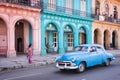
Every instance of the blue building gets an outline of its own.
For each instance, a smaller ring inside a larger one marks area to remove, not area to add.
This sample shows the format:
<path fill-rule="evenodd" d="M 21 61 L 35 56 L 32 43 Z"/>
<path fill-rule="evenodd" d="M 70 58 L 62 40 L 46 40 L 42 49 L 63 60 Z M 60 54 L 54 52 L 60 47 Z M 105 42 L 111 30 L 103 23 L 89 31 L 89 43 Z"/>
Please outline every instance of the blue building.
<path fill-rule="evenodd" d="M 65 51 L 71 51 L 73 48 L 74 47 L 80 44 L 86 43 L 84 44 L 91 43 L 92 43 L 92 21 L 93 21 L 91 13 L 92 13 L 92 1 L 90 0 L 42 0 L 41 4 L 42 4 L 41 18 L 41 53 L 42 55 L 46 55 L 49 52 L 56 52 L 60 54 L 64 54 Z M 47 51 L 46 46 L 46 44 L 49 48 Z M 48 45 L 49 43 L 49 47 Z"/>

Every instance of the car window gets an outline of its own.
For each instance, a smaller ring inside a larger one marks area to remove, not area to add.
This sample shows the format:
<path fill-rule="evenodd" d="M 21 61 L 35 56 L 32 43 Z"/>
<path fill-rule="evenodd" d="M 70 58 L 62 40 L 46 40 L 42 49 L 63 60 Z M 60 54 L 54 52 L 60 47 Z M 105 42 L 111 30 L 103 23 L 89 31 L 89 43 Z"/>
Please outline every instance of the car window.
<path fill-rule="evenodd" d="M 74 51 L 79 51 L 80 49 L 80 47 L 78 46 L 74 48 Z"/>
<path fill-rule="evenodd" d="M 73 49 L 76 51 L 82 51 L 87 52 L 88 50 L 88 46 L 78 46 Z"/>
<path fill-rule="evenodd" d="M 103 48 L 99 47 L 97 47 L 97 51 L 100 52 L 104 51 Z"/>
<path fill-rule="evenodd" d="M 89 50 L 91 52 L 95 52 L 96 51 L 96 47 L 95 46 L 91 46 Z"/>
<path fill-rule="evenodd" d="M 88 46 L 82 46 L 80 49 L 80 51 L 84 51 L 87 52 L 88 50 Z"/>

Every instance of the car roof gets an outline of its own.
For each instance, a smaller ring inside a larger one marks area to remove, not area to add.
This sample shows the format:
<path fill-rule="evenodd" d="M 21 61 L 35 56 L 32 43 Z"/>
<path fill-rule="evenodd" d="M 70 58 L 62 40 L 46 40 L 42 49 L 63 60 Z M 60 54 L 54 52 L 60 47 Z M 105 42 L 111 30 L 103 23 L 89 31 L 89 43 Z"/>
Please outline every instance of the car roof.
<path fill-rule="evenodd" d="M 96 46 L 103 47 L 101 45 L 97 44 L 81 44 L 77 46 Z"/>

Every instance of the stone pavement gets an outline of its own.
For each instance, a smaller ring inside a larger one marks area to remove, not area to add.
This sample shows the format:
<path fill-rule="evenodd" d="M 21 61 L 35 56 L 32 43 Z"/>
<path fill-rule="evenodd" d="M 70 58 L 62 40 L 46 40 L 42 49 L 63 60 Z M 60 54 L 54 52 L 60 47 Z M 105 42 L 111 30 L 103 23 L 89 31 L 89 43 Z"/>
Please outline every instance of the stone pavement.
<path fill-rule="evenodd" d="M 33 67 L 31 68 L 38 67 L 44 65 L 51 64 L 55 63 L 55 59 L 58 55 L 59 57 L 59 54 L 54 54 L 50 53 L 52 54 L 48 54 L 45 56 L 33 56 L 33 63 L 31 64 L 29 64 L 27 59 L 26 55 L 22 55 L 12 58 L 2 58 L 4 57 L 0 58 L 0 71 L 11 70 L 25 68 Z M 120 56 L 120 50 L 106 50 L 111 53 L 115 56 Z"/>
<path fill-rule="evenodd" d="M 51 64 L 55 63 L 55 59 L 58 55 L 59 57 L 59 54 L 51 54 L 53 53 L 49 54 L 45 56 L 39 56 L 41 55 L 37 56 L 33 56 L 33 63 L 31 64 L 28 63 L 28 59 L 27 59 L 26 55 L 20 55 L 16 57 L 12 58 L 4 58 L 6 57 L 2 58 L 4 57 L 0 58 L 0 71 L 11 70 L 23 68 L 36 67 L 44 65 Z"/>

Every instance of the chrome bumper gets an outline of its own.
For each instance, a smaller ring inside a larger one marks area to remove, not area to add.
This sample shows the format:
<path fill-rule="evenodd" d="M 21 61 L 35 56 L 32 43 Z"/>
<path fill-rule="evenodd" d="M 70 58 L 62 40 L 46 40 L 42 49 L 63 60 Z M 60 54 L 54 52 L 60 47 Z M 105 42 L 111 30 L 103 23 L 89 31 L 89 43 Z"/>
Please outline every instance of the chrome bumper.
<path fill-rule="evenodd" d="M 69 61 L 70 62 L 67 61 L 65 61 L 61 63 L 57 62 L 56 63 L 56 67 L 60 69 L 77 69 L 79 67 L 77 66 L 73 63 Z"/>

